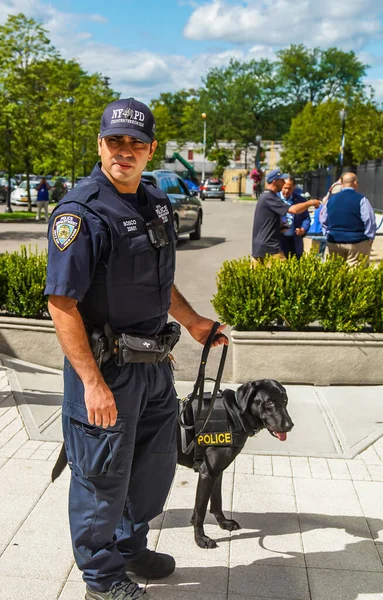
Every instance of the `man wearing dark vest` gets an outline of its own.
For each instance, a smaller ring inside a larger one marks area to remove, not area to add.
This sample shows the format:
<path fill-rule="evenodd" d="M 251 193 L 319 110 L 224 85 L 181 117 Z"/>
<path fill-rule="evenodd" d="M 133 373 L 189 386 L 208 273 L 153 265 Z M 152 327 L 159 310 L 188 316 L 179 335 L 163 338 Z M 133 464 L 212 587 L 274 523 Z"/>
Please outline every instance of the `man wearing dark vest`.
<path fill-rule="evenodd" d="M 358 180 L 356 174 L 349 172 L 343 174 L 341 178 L 342 190 L 329 198 L 328 202 L 324 205 L 320 214 L 320 221 L 323 228 L 323 232 L 327 237 L 327 244 L 325 254 L 335 254 L 343 256 L 350 266 L 356 266 L 359 256 L 369 256 L 376 231 L 376 223 L 374 211 L 368 199 L 362 194 L 358 192 Z"/>
<path fill-rule="evenodd" d="M 150 597 L 146 591 L 130 580 L 128 571 L 149 580 L 169 576 L 176 566 L 173 557 L 147 549 L 148 522 L 161 513 L 173 478 L 176 462 L 177 401 L 168 353 L 177 338 L 177 325 L 167 325 L 168 312 L 185 327 L 194 339 L 204 345 L 214 322 L 197 314 L 174 285 L 175 255 L 175 234 L 171 203 L 165 194 L 152 185 L 141 181 L 141 175 L 156 148 L 154 117 L 148 107 L 133 98 L 116 100 L 106 107 L 102 117 L 98 145 L 101 162 L 95 166 L 90 178 L 80 183 L 60 201 L 50 220 L 46 293 L 49 297 L 48 306 L 65 355 L 64 376 L 63 431 L 66 455 L 71 471 L 69 502 L 69 518 L 74 555 L 86 585 L 85 600 L 133 600 Z M 220 325 L 214 345 L 228 343 Z"/>

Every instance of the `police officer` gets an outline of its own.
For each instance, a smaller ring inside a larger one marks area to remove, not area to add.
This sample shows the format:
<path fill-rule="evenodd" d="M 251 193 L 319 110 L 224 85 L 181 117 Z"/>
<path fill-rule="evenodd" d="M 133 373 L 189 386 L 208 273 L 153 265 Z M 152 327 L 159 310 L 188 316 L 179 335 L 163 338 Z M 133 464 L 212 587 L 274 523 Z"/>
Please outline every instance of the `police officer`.
<path fill-rule="evenodd" d="M 151 184 L 141 182 L 141 174 L 156 149 L 154 117 L 148 107 L 134 98 L 116 100 L 108 105 L 102 115 L 98 146 L 101 162 L 95 166 L 90 178 L 80 183 L 60 201 L 50 220 L 46 294 L 50 313 L 65 355 L 64 374 L 63 428 L 65 448 L 71 472 L 69 503 L 70 528 L 75 559 L 86 583 L 86 600 L 134 600 L 149 595 L 128 578 L 127 571 L 149 579 L 165 577 L 173 572 L 176 564 L 172 556 L 147 550 L 148 522 L 161 512 L 173 478 L 176 462 L 177 401 L 168 356 L 154 361 L 151 347 L 164 344 L 168 313 L 188 330 L 192 337 L 204 344 L 214 322 L 197 314 L 174 285 L 175 253 L 175 237 L 171 204 L 167 196 Z M 93 344 L 99 335 L 103 342 L 96 361 Z M 214 344 L 227 344 L 227 338 L 220 333 Z"/>

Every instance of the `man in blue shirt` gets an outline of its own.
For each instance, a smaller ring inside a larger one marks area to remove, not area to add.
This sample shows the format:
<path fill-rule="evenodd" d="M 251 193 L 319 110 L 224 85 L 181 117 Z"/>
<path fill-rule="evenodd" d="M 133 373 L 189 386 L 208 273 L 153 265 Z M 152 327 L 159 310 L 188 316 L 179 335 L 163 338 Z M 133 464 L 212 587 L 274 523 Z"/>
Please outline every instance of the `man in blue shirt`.
<path fill-rule="evenodd" d="M 300 258 L 303 252 L 303 238 L 307 233 L 310 227 L 310 219 L 308 209 L 298 214 L 287 213 L 282 220 L 280 246 L 286 258 L 290 255 Z M 296 192 L 296 182 L 293 176 L 289 176 L 285 181 L 283 188 L 278 194 L 283 202 L 289 206 L 306 202 L 306 199 Z"/>
<path fill-rule="evenodd" d="M 327 235 L 326 254 L 338 254 L 345 258 L 349 266 L 356 266 L 359 256 L 369 256 L 376 231 L 376 223 L 374 211 L 368 199 L 362 194 L 358 192 L 358 180 L 356 174 L 349 172 L 341 176 L 342 191 L 331 196 L 321 212 L 320 217 L 324 235 Z"/>
<path fill-rule="evenodd" d="M 145 590 L 129 579 L 128 572 L 151 580 L 169 576 L 175 569 L 173 556 L 149 550 L 146 545 L 150 521 L 161 512 L 173 478 L 176 462 L 177 402 L 169 356 L 177 325 L 167 325 L 168 313 L 187 329 L 194 339 L 204 344 L 215 322 L 195 312 L 174 284 L 176 238 L 171 203 L 164 193 L 148 182 L 141 181 L 141 175 L 156 148 L 154 116 L 147 106 L 133 98 L 116 100 L 106 107 L 101 120 L 98 148 L 101 161 L 93 170 L 91 176 L 72 189 L 57 205 L 50 220 L 46 293 L 49 297 L 48 307 L 65 355 L 64 372 L 63 433 L 67 460 L 71 470 L 69 501 L 69 517 L 73 549 L 77 565 L 87 585 L 85 600 L 135 600 L 149 597 Z M 226 336 L 218 335 L 213 345 L 227 343 Z"/>

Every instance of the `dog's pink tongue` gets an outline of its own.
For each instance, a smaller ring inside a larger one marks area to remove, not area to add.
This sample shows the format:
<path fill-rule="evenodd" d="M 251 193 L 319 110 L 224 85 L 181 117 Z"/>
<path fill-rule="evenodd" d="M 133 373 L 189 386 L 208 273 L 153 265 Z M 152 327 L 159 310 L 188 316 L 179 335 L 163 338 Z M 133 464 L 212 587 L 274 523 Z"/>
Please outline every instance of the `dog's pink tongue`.
<path fill-rule="evenodd" d="M 276 434 L 277 438 L 281 441 L 286 441 L 287 438 L 287 434 L 284 432 L 276 432 Z"/>

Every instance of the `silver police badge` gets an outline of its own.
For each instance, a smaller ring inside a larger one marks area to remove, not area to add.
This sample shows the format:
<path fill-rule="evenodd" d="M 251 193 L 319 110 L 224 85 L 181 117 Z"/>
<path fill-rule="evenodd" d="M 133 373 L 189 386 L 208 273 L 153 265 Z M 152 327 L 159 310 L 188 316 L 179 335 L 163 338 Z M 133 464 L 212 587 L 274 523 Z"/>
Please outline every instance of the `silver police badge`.
<path fill-rule="evenodd" d="M 62 251 L 66 249 L 75 239 L 80 229 L 82 219 L 76 215 L 68 214 L 63 214 L 56 217 L 53 225 L 52 232 L 53 239 L 57 247 Z"/>

